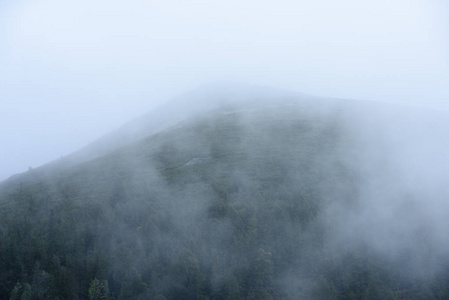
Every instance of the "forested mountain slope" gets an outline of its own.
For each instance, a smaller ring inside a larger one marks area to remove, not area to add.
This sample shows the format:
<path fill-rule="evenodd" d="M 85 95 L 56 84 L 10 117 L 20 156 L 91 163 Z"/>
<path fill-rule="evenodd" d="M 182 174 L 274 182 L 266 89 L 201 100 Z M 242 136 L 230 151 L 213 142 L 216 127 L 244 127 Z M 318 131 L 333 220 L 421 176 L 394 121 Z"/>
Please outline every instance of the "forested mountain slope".
<path fill-rule="evenodd" d="M 25 299 L 448 299 L 449 257 L 447 253 L 447 222 L 441 211 L 446 208 L 447 191 L 442 183 L 446 174 L 445 114 L 379 104 L 301 97 L 272 96 L 262 99 L 259 95 L 249 102 L 224 101 L 206 110 L 190 114 L 162 129 L 111 150 L 99 157 L 42 173 L 31 171 L 1 184 L 0 196 L 0 299 Z"/>

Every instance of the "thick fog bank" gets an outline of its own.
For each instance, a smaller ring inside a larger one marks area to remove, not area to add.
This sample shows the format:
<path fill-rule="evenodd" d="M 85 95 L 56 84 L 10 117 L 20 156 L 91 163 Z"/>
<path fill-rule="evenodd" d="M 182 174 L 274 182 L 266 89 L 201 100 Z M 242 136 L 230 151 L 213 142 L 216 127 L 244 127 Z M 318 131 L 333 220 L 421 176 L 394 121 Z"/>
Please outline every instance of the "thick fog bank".
<path fill-rule="evenodd" d="M 391 105 L 379 106 L 372 104 L 361 104 L 361 109 L 349 109 L 347 129 L 354 137 L 354 155 L 350 151 L 343 157 L 348 165 L 357 175 L 357 202 L 345 208 L 343 217 L 332 205 L 327 208 L 325 216 L 331 220 L 332 228 L 329 239 L 344 251 L 349 251 L 353 247 L 368 247 L 370 251 L 381 255 L 394 262 L 402 261 L 398 267 L 414 269 L 409 272 L 428 274 L 447 267 L 449 257 L 447 251 L 449 244 L 449 222 L 445 215 L 449 208 L 449 189 L 447 182 L 449 175 L 449 140 L 446 135 L 449 130 L 449 114 L 445 112 Z"/>

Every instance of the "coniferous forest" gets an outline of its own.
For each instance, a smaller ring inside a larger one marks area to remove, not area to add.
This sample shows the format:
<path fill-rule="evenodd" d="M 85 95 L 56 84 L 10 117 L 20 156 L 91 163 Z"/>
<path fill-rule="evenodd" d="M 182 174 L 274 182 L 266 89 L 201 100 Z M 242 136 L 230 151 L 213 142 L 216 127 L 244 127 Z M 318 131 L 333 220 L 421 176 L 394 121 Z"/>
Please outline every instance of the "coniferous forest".
<path fill-rule="evenodd" d="M 417 147 L 417 141 L 429 144 L 429 131 L 439 137 L 434 125 L 444 118 L 433 118 L 432 130 L 409 128 L 420 117 L 409 111 L 411 122 L 395 119 L 391 112 L 396 107 L 383 107 L 379 104 L 361 108 L 349 101 L 323 102 L 322 106 L 294 99 L 284 102 L 256 101 L 245 106 L 223 106 L 180 120 L 165 128 L 108 151 L 100 156 L 69 164 L 57 161 L 12 177 L 0 184 L 0 299 L 372 299 L 449 299 L 449 258 L 444 213 L 446 196 L 440 182 L 430 183 L 426 167 L 415 168 L 416 159 L 426 155 L 441 158 L 439 144 L 429 147 Z M 384 125 L 387 118 L 395 125 Z"/>

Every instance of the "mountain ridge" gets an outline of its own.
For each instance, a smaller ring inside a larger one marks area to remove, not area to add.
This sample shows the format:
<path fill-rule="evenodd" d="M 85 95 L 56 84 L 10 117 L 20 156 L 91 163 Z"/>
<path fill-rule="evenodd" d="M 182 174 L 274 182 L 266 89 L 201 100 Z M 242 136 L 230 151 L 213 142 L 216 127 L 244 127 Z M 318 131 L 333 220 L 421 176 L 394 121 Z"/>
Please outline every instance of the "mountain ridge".
<path fill-rule="evenodd" d="M 135 142 L 159 131 L 173 126 L 189 117 L 226 106 L 230 107 L 248 104 L 257 99 L 269 95 L 276 95 L 275 99 L 281 95 L 290 96 L 295 95 L 296 99 L 301 94 L 284 91 L 278 89 L 239 84 L 222 83 L 220 84 L 211 84 L 199 87 L 188 92 L 180 96 L 176 97 L 154 109 L 126 123 L 115 130 L 102 136 L 96 140 L 66 156 L 56 159 L 33 169 L 35 172 L 52 165 L 58 165 L 62 168 L 69 167 L 81 162 L 90 160 L 100 156 L 129 143 Z M 14 174 L 2 181 L 14 180 L 18 176 L 26 175 L 27 172 Z"/>

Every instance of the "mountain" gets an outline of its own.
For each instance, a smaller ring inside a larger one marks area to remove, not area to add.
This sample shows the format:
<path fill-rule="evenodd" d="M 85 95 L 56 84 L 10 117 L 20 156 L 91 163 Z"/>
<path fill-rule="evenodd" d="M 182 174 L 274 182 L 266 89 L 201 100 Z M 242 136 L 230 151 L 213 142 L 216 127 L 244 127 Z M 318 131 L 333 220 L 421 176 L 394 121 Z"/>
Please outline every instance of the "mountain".
<path fill-rule="evenodd" d="M 279 97 L 287 99 L 288 97 L 297 99 L 298 95 L 291 92 L 271 88 L 239 84 L 219 83 L 221 84 L 209 84 L 190 91 L 176 98 L 169 101 L 152 111 L 145 113 L 140 117 L 130 121 L 117 130 L 103 136 L 92 143 L 68 156 L 62 157 L 42 167 L 34 169 L 34 173 L 45 174 L 76 165 L 83 162 L 99 157 L 118 148 L 139 140 L 175 125 L 191 117 L 226 106 L 234 106 L 238 104 L 241 107 L 248 105 L 255 101 L 260 104 L 264 101 L 271 101 L 270 95 L 275 96 L 279 101 Z M 22 182 L 23 180 L 24 174 L 20 174 Z M 11 181 L 18 176 L 12 176 Z"/>
<path fill-rule="evenodd" d="M 191 92 L 129 123 L 69 157 L 11 178 L 0 184 L 0 299 L 25 299 L 444 299 L 449 297 L 448 223 L 445 212 L 448 189 L 444 183 L 448 173 L 447 113 L 379 103 L 312 97 L 267 88 L 225 85 L 218 88 L 209 86 Z"/>

